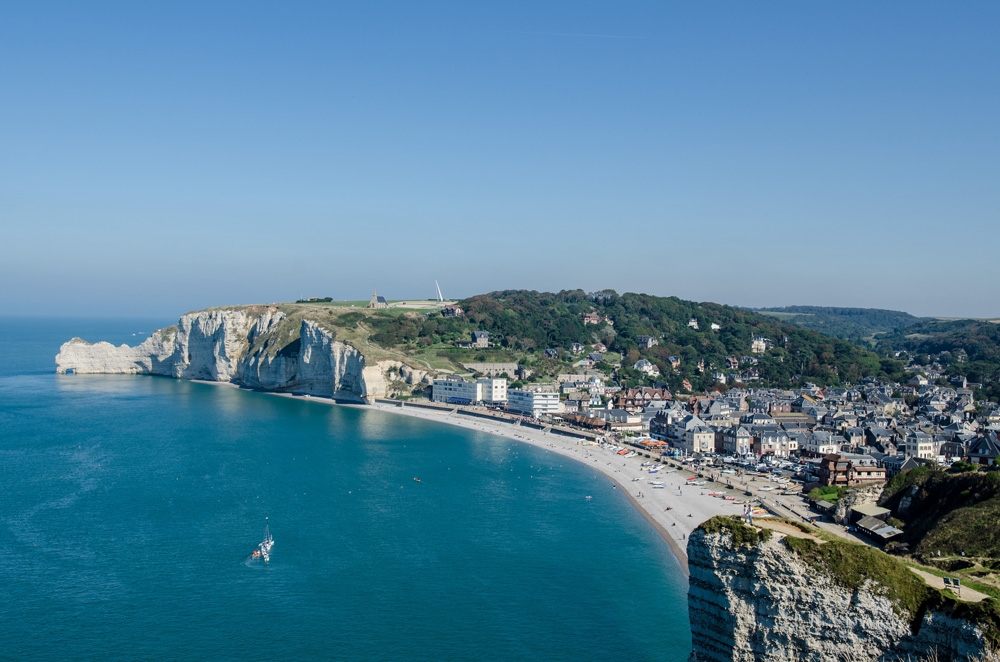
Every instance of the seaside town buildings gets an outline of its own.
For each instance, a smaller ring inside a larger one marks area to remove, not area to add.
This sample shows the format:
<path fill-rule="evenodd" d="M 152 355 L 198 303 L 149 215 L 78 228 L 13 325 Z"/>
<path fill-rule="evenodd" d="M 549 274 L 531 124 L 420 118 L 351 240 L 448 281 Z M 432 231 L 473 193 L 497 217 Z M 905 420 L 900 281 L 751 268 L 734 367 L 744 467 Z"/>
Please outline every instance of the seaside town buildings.
<path fill-rule="evenodd" d="M 882 482 L 922 464 L 948 465 L 958 460 L 988 466 L 1000 463 L 1000 404 L 976 401 L 967 381 L 957 379 L 944 386 L 941 375 L 932 374 L 933 379 L 913 379 L 905 383 L 883 383 L 873 379 L 837 388 L 805 383 L 794 389 L 739 387 L 718 393 L 678 397 L 662 386 L 620 389 L 609 375 L 582 364 L 578 372 L 559 374 L 554 382 L 507 389 L 508 379 L 527 379 L 529 375 L 515 363 L 467 363 L 462 365 L 479 378 L 471 379 L 455 377 L 433 380 L 433 401 L 454 404 L 480 404 L 605 434 L 647 437 L 667 443 L 667 452 L 683 455 L 719 455 L 741 458 L 803 461 L 813 480 L 822 484 L 855 486 Z M 755 357 L 730 357 L 728 367 L 750 365 Z M 629 366 L 642 371 L 647 365 L 639 361 Z"/>

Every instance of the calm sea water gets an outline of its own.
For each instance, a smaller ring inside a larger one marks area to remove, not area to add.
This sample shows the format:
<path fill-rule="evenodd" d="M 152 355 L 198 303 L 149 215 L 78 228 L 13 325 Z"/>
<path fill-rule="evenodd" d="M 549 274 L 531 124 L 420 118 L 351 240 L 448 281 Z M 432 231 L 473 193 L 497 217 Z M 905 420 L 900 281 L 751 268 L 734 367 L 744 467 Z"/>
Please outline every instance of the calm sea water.
<path fill-rule="evenodd" d="M 74 336 L 133 344 L 169 320 L 45 320 L 0 317 L 0 658 L 41 660 L 232 659 L 265 656 L 272 659 L 432 660 L 522 659 L 541 660 L 685 660 L 690 651 L 685 579 L 665 543 L 616 489 L 589 468 L 509 440 L 397 416 L 154 377 L 55 375 L 53 358 L 62 341 Z M 276 545 L 268 566 L 247 557 L 261 536 L 268 516 Z"/>

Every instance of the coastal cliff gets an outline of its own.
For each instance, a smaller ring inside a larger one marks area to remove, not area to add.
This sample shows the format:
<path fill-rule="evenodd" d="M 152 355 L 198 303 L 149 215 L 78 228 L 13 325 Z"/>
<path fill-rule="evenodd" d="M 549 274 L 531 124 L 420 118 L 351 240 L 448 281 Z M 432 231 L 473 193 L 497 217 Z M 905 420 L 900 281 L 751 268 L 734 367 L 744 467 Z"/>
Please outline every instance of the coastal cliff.
<path fill-rule="evenodd" d="M 427 373 L 395 360 L 370 361 L 357 348 L 336 339 L 335 333 L 312 320 L 290 316 L 273 306 L 247 306 L 214 309 L 184 314 L 176 326 L 158 330 L 139 346 L 115 346 L 105 342 L 90 343 L 77 337 L 63 344 L 56 358 L 57 372 L 84 374 L 144 374 L 234 383 L 245 387 L 271 391 L 293 392 L 358 401 L 405 392 L 428 379 Z"/>
<path fill-rule="evenodd" d="M 689 538 L 688 551 L 690 575 L 689 610 L 693 641 L 692 660 L 707 661 L 878 660 L 919 659 L 936 654 L 938 659 L 988 659 L 990 642 L 996 639 L 996 612 L 992 599 L 975 604 L 957 602 L 954 598 L 930 588 L 897 560 L 879 551 L 845 541 L 824 541 L 804 533 L 800 537 L 766 529 L 755 529 L 728 518 L 716 517 L 703 524 Z"/>

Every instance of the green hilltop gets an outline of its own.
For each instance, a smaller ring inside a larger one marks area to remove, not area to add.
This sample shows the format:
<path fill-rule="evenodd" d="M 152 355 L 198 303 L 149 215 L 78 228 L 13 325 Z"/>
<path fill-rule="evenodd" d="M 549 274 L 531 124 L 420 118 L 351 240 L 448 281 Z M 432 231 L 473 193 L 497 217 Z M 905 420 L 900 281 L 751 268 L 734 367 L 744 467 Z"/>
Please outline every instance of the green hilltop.
<path fill-rule="evenodd" d="M 1000 325 L 996 321 L 965 319 L 961 320 L 929 320 L 877 337 L 876 350 L 885 355 L 903 352 L 918 363 L 929 364 L 934 361 L 940 363 L 948 376 L 965 376 L 969 381 L 982 384 L 983 395 L 992 400 L 1000 400 Z"/>
<path fill-rule="evenodd" d="M 465 372 L 460 363 L 482 361 L 515 362 L 531 370 L 537 380 L 565 372 L 580 372 L 573 364 L 591 352 L 597 342 L 608 348 L 594 368 L 608 372 L 620 361 L 618 377 L 624 387 L 663 382 L 676 391 L 686 391 L 685 380 L 695 392 L 717 387 L 713 371 L 759 375 L 758 385 L 789 386 L 805 382 L 831 386 L 871 377 L 899 380 L 904 376 L 902 363 L 877 355 L 850 342 L 796 326 L 748 310 L 712 303 L 701 303 L 670 297 L 608 291 L 587 294 L 582 289 L 552 293 L 510 289 L 476 296 L 458 302 L 465 315 L 445 318 L 439 310 L 341 308 L 325 302 L 295 304 L 299 314 L 310 308 L 324 310 L 324 323 L 337 331 L 337 336 L 356 344 L 362 339 L 397 357 L 404 357 L 416 366 L 443 371 Z M 489 348 L 459 348 L 477 330 L 490 333 Z M 660 377 L 651 377 L 632 368 L 643 357 L 659 368 Z M 752 353 L 753 338 L 766 338 L 767 351 Z M 584 314 L 595 314 L 599 321 L 585 324 Z M 727 359 L 742 361 L 739 368 L 727 368 Z M 575 342 L 585 348 L 582 354 L 570 352 Z M 653 338 L 657 343 L 640 342 L 644 336 Z M 696 319 L 698 329 L 688 325 Z"/>
<path fill-rule="evenodd" d="M 778 307 L 755 309 L 755 312 L 780 318 L 785 323 L 813 330 L 860 344 L 872 342 L 876 334 L 888 333 L 920 323 L 923 319 L 904 312 L 880 309 L 839 307 L 803 306 Z"/>

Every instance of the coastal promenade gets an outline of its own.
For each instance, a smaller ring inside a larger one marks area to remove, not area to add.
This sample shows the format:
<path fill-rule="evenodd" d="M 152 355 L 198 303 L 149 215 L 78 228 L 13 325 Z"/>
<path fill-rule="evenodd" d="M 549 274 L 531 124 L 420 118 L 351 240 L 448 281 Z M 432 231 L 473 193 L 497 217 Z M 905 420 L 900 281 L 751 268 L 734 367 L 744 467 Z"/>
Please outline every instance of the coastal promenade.
<path fill-rule="evenodd" d="M 711 482 L 703 486 L 687 485 L 687 479 L 695 474 L 682 468 L 670 473 L 649 474 L 640 466 L 648 459 L 639 455 L 627 458 L 585 440 L 523 425 L 457 414 L 453 408 L 434 409 L 377 402 L 369 405 L 344 405 L 438 422 L 487 433 L 522 442 L 579 462 L 599 472 L 609 479 L 608 488 L 622 490 L 636 507 L 667 541 L 683 568 L 687 572 L 686 540 L 698 525 L 716 515 L 739 515 L 743 507 L 739 502 L 746 498 L 741 490 L 726 489 L 721 485 Z M 735 502 L 709 496 L 709 492 L 726 493 L 736 497 Z M 662 481 L 666 485 L 663 489 L 650 487 L 649 481 Z"/>

